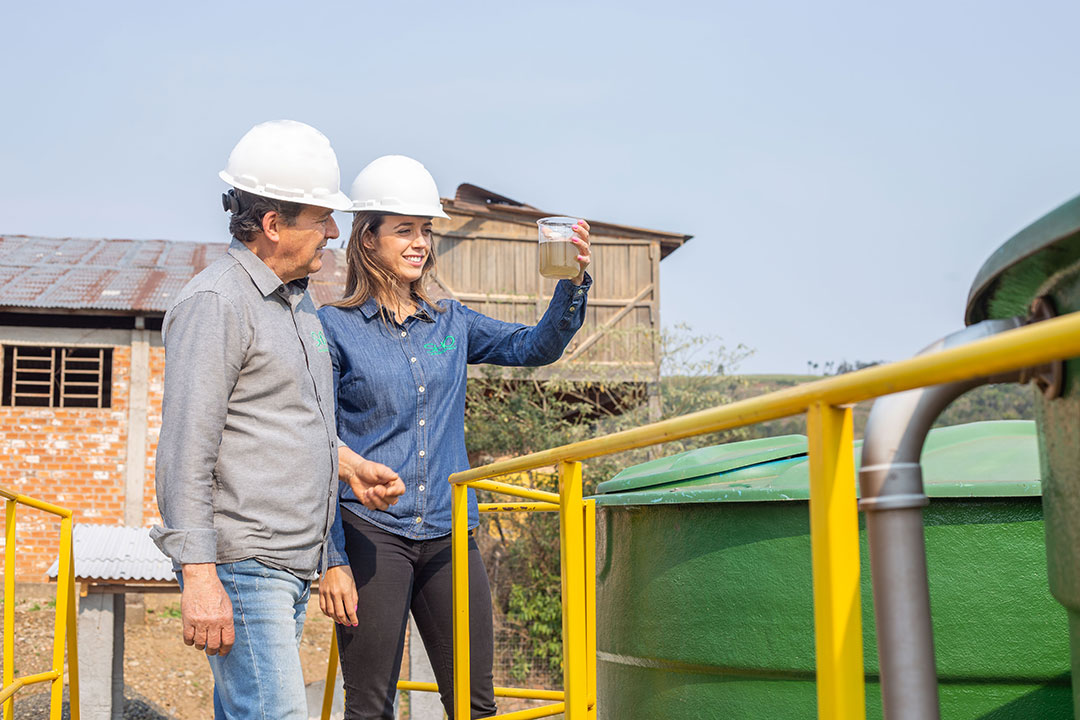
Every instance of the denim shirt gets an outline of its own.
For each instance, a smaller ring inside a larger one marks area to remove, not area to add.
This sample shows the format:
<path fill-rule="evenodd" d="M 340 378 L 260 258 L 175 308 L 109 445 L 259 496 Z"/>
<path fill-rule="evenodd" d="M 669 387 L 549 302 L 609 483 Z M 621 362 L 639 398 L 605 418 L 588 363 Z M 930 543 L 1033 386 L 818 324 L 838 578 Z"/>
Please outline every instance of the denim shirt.
<path fill-rule="evenodd" d="M 442 313 L 422 303 L 417 312 L 399 324 L 391 319 L 385 324 L 373 299 L 355 308 L 322 307 L 319 313 L 331 354 L 335 388 L 338 439 L 365 458 L 385 464 L 399 474 L 407 490 L 387 511 L 370 510 L 362 505 L 345 482 L 339 488 L 340 506 L 387 531 L 412 539 L 433 539 L 451 533 L 449 475 L 469 468 L 464 435 L 464 419 L 467 364 L 485 363 L 506 366 L 538 366 L 556 362 L 583 321 L 591 279 L 588 274 L 580 287 L 564 279 L 557 284 L 545 315 L 535 327 L 495 320 L 454 301 L 442 301 Z M 328 565 L 347 564 L 339 509 L 328 540 Z M 478 526 L 478 509 L 474 491 L 469 490 L 469 528 Z"/>

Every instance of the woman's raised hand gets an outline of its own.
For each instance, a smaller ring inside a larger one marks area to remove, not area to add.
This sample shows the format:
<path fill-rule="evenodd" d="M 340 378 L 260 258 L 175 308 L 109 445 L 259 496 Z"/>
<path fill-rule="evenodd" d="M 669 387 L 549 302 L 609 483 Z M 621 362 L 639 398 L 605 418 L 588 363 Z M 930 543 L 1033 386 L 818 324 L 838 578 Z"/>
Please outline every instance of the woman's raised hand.
<path fill-rule="evenodd" d="M 579 253 L 576 259 L 580 267 L 580 274 L 570 282 L 576 285 L 580 285 L 584 280 L 585 271 L 591 260 L 591 251 L 589 242 L 590 230 L 589 224 L 584 219 L 580 219 L 573 227 L 574 236 L 570 240 L 578 246 Z"/>

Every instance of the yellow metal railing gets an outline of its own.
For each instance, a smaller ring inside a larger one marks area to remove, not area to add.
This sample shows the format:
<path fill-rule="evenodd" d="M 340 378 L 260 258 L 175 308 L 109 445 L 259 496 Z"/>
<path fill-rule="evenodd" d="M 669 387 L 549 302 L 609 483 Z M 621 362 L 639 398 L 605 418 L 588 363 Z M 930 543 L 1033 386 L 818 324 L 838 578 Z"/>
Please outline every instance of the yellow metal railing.
<path fill-rule="evenodd" d="M 452 475 L 452 538 L 454 613 L 454 720 L 468 720 L 470 707 L 467 554 L 467 487 L 491 490 L 558 507 L 561 523 L 563 594 L 564 693 L 558 705 L 497 716 L 515 720 L 564 713 L 566 720 L 591 720 L 596 714 L 595 555 L 579 549 L 593 547 L 595 512 L 592 501 L 582 500 L 581 460 L 805 413 L 809 443 L 811 560 L 813 580 L 818 717 L 833 720 L 865 720 L 865 708 L 858 531 L 851 404 L 912 389 L 1003 373 L 1080 355 L 1080 313 L 1072 313 L 950 349 L 818 381 L 648 425 L 478 467 Z M 552 466 L 559 467 L 560 485 L 558 494 L 517 487 L 490 479 Z M 332 696 L 333 673 L 328 673 L 328 697 Z M 336 653 L 332 650 L 331 662 L 336 673 Z M 329 702 L 325 703 L 324 718 L 328 718 Z"/>
<path fill-rule="evenodd" d="M 50 720 L 61 719 L 64 671 L 65 640 L 68 657 L 68 665 L 70 717 L 74 720 L 80 719 L 79 703 L 74 561 L 72 543 L 72 511 L 46 502 L 0 488 L 0 497 L 5 498 L 4 628 L 3 633 L 3 686 L 0 690 L 0 701 L 3 705 L 3 720 L 13 720 L 14 694 L 24 687 L 41 682 L 51 682 Z M 14 679 L 14 608 L 16 529 L 16 511 L 19 503 L 60 517 L 60 540 L 52 667 L 50 671 Z"/>
<path fill-rule="evenodd" d="M 577 468 L 576 482 L 566 483 L 560 474 L 560 494 L 497 482 L 477 482 L 476 487 L 523 498 L 532 502 L 502 503 L 478 503 L 481 513 L 530 512 L 559 512 L 563 521 L 566 509 L 574 507 L 582 522 L 568 523 L 579 527 L 576 541 L 565 538 L 566 522 L 562 521 L 563 579 L 564 667 L 566 651 L 566 625 L 568 601 L 572 609 L 569 614 L 578 622 L 583 615 L 587 628 L 595 628 L 595 502 L 581 500 L 580 463 L 573 463 Z M 564 713 L 566 691 L 520 688 L 494 687 L 494 696 L 519 699 L 553 701 L 546 705 L 498 715 L 502 720 L 531 720 Z M 454 528 L 460 517 L 465 526 L 463 549 L 456 543 L 458 535 L 452 537 L 452 552 L 455 584 L 460 581 L 459 569 L 467 564 L 467 523 L 468 519 L 467 488 L 460 486 L 464 501 L 458 498 L 458 486 L 454 486 Z M 332 633 L 321 716 L 322 720 L 330 720 L 338 661 L 336 631 Z M 458 635 L 463 619 L 466 629 L 465 641 L 468 645 L 468 579 L 466 567 L 464 603 L 454 594 L 455 648 L 459 640 Z M 398 691 L 438 692 L 438 684 L 403 680 L 397 683 Z M 573 596 L 568 595 L 566 572 L 568 560 L 565 553 L 568 547 L 578 549 L 568 561 L 581 567 L 575 573 Z M 587 645 L 574 651 L 583 658 L 595 658 L 595 632 L 578 633 L 577 638 L 591 638 Z M 577 486 L 578 502 L 565 504 L 561 500 L 563 486 Z M 595 707 L 595 681 L 588 684 L 593 699 L 589 701 L 590 707 Z M 464 673 L 466 698 L 470 697 L 467 668 Z M 455 684 L 460 676 L 458 659 L 455 654 Z M 464 502 L 463 510 L 456 509 L 459 502 Z"/>

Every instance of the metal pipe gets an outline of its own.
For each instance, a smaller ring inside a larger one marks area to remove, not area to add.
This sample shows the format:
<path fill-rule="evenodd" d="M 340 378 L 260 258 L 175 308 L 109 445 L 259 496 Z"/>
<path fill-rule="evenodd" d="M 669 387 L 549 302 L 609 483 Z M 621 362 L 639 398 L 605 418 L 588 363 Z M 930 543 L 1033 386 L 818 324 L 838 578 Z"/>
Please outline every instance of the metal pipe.
<path fill-rule="evenodd" d="M 883 396 L 874 403 L 865 430 L 859 479 L 861 492 L 859 508 L 866 513 L 884 715 L 887 720 L 939 720 L 940 714 L 931 620 L 922 509 L 929 501 L 924 491 L 920 460 L 925 439 L 934 421 L 949 403 L 972 388 L 990 383 L 1019 381 L 1020 370 L 1001 375 L 960 381 Z M 1022 318 L 985 321 L 949 335 L 920 352 L 925 354 L 972 342 L 1023 325 Z"/>

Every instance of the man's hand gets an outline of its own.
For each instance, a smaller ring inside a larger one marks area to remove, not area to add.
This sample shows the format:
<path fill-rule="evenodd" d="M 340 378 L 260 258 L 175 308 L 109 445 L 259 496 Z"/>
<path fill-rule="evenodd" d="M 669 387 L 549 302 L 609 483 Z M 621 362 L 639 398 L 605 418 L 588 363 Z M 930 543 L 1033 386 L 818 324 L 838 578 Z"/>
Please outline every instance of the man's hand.
<path fill-rule="evenodd" d="M 349 484 L 355 495 L 365 507 L 375 510 L 386 510 L 389 506 L 397 503 L 398 499 L 405 491 L 405 485 L 396 472 L 383 464 L 367 460 L 344 445 L 338 447 L 339 463 L 339 479 Z"/>
<path fill-rule="evenodd" d="M 320 608 L 324 614 L 336 622 L 350 627 L 358 625 L 356 613 L 358 597 L 350 566 L 346 565 L 328 567 L 319 582 L 319 596 Z"/>
<path fill-rule="evenodd" d="M 182 569 L 184 582 L 181 600 L 181 608 L 184 643 L 206 651 L 207 655 L 227 655 L 235 641 L 232 604 L 218 577 L 215 563 L 185 564 Z"/>

